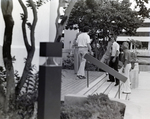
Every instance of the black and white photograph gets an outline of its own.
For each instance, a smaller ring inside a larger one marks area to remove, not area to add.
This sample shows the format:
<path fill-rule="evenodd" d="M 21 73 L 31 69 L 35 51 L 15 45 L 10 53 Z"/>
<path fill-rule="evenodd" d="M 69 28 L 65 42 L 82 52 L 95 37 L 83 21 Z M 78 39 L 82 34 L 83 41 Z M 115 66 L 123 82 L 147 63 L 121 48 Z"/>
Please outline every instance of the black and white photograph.
<path fill-rule="evenodd" d="M 150 0 L 0 0 L 0 119 L 150 119 Z"/>

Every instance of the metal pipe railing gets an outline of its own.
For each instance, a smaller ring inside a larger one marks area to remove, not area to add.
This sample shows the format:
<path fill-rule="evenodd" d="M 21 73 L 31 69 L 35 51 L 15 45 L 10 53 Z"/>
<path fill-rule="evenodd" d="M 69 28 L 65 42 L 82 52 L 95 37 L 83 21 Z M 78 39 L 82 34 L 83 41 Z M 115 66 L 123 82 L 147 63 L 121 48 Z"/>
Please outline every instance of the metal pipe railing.
<path fill-rule="evenodd" d="M 119 82 L 122 81 L 123 83 L 126 82 L 127 79 L 128 78 L 118 72 L 107 65 L 99 61 L 99 60 L 88 54 L 86 54 L 84 58 L 88 61 L 97 66 L 97 67 L 102 69 L 110 74 L 120 80 L 119 81 Z M 120 98 L 121 87 L 119 83 L 118 91 L 119 95 L 118 93 L 119 100 Z M 89 82 L 88 81 L 88 76 L 87 79 L 87 87 L 88 85 Z"/>
<path fill-rule="evenodd" d="M 89 87 L 89 71 L 87 69 L 87 87 Z"/>
<path fill-rule="evenodd" d="M 121 84 L 119 82 L 118 91 L 118 98 L 120 99 L 121 88 Z"/>

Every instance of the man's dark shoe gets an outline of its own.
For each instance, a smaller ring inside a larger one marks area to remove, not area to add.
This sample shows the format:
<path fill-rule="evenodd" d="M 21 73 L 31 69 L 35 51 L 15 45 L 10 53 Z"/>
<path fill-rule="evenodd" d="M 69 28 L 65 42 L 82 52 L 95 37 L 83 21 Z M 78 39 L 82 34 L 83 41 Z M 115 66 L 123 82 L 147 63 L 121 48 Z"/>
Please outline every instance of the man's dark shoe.
<path fill-rule="evenodd" d="M 86 79 L 86 77 L 84 76 L 78 75 L 76 76 L 80 79 Z"/>
<path fill-rule="evenodd" d="M 107 80 L 107 82 L 115 82 L 111 80 Z"/>
<path fill-rule="evenodd" d="M 118 83 L 117 83 L 113 86 L 118 86 L 120 84 Z"/>
<path fill-rule="evenodd" d="M 77 78 L 81 79 L 82 78 L 81 75 L 77 75 Z"/>
<path fill-rule="evenodd" d="M 124 94 L 131 94 L 131 92 L 121 92 Z"/>
<path fill-rule="evenodd" d="M 80 76 L 83 78 L 81 79 L 86 79 L 86 77 L 84 76 Z"/>

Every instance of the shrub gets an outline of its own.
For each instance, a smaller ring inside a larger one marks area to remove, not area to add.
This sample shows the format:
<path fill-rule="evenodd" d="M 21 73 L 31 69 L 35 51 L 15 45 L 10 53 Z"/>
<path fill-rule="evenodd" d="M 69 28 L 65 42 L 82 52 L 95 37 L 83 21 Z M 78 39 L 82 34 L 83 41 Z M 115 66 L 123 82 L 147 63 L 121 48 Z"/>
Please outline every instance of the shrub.
<path fill-rule="evenodd" d="M 74 69 L 74 56 L 69 53 L 68 52 L 67 58 L 63 60 L 62 67 L 64 69 Z"/>
<path fill-rule="evenodd" d="M 30 119 L 32 117 L 34 110 L 34 105 L 37 100 L 38 96 L 38 82 L 39 78 L 38 76 L 38 72 L 34 73 L 35 71 L 35 66 L 33 65 L 30 69 L 28 77 L 26 80 L 26 81 L 21 91 L 21 92 L 15 101 L 15 103 L 9 103 L 11 104 L 10 106 L 10 110 L 9 114 L 8 114 L 11 119 Z M 1 66 L 0 68 L 0 90 L 5 96 L 6 88 L 6 72 Z M 15 79 L 16 85 L 20 79 L 18 72 L 19 71 L 15 71 Z M 0 116 L 1 115 L 3 115 L 3 114 L 2 110 Z M 6 118 L 1 118 L 4 119 Z M 10 100 L 11 102 L 11 99 Z M 0 109 L 1 110 L 3 109 Z"/>
<path fill-rule="evenodd" d="M 107 95 L 103 94 L 97 95 L 99 94 L 96 94 L 88 96 L 87 100 L 82 104 L 70 105 L 63 104 L 61 108 L 61 119 L 70 119 L 74 117 L 74 118 L 79 119 L 91 119 L 92 115 L 96 113 L 98 113 L 98 117 L 97 115 L 96 119 L 123 119 L 123 117 L 125 109 L 125 105 L 121 103 L 115 101 L 111 101 L 108 97 Z"/>

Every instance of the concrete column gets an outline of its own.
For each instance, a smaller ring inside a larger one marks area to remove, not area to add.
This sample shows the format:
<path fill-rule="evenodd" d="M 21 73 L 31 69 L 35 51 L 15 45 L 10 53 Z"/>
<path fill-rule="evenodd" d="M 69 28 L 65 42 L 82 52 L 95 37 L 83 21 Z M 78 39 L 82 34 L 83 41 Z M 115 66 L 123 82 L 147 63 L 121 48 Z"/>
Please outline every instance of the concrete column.
<path fill-rule="evenodd" d="M 150 42 L 148 42 L 148 50 L 150 50 Z"/>
<path fill-rule="evenodd" d="M 60 99 L 61 95 L 61 71 L 62 67 L 61 66 L 45 64 L 46 65 L 41 65 L 39 68 L 39 79 L 38 96 L 38 119 L 60 119 L 60 107 L 61 103 Z M 40 56 L 43 57 L 62 57 L 62 45 L 61 43 L 43 42 L 44 43 L 40 43 Z"/>

